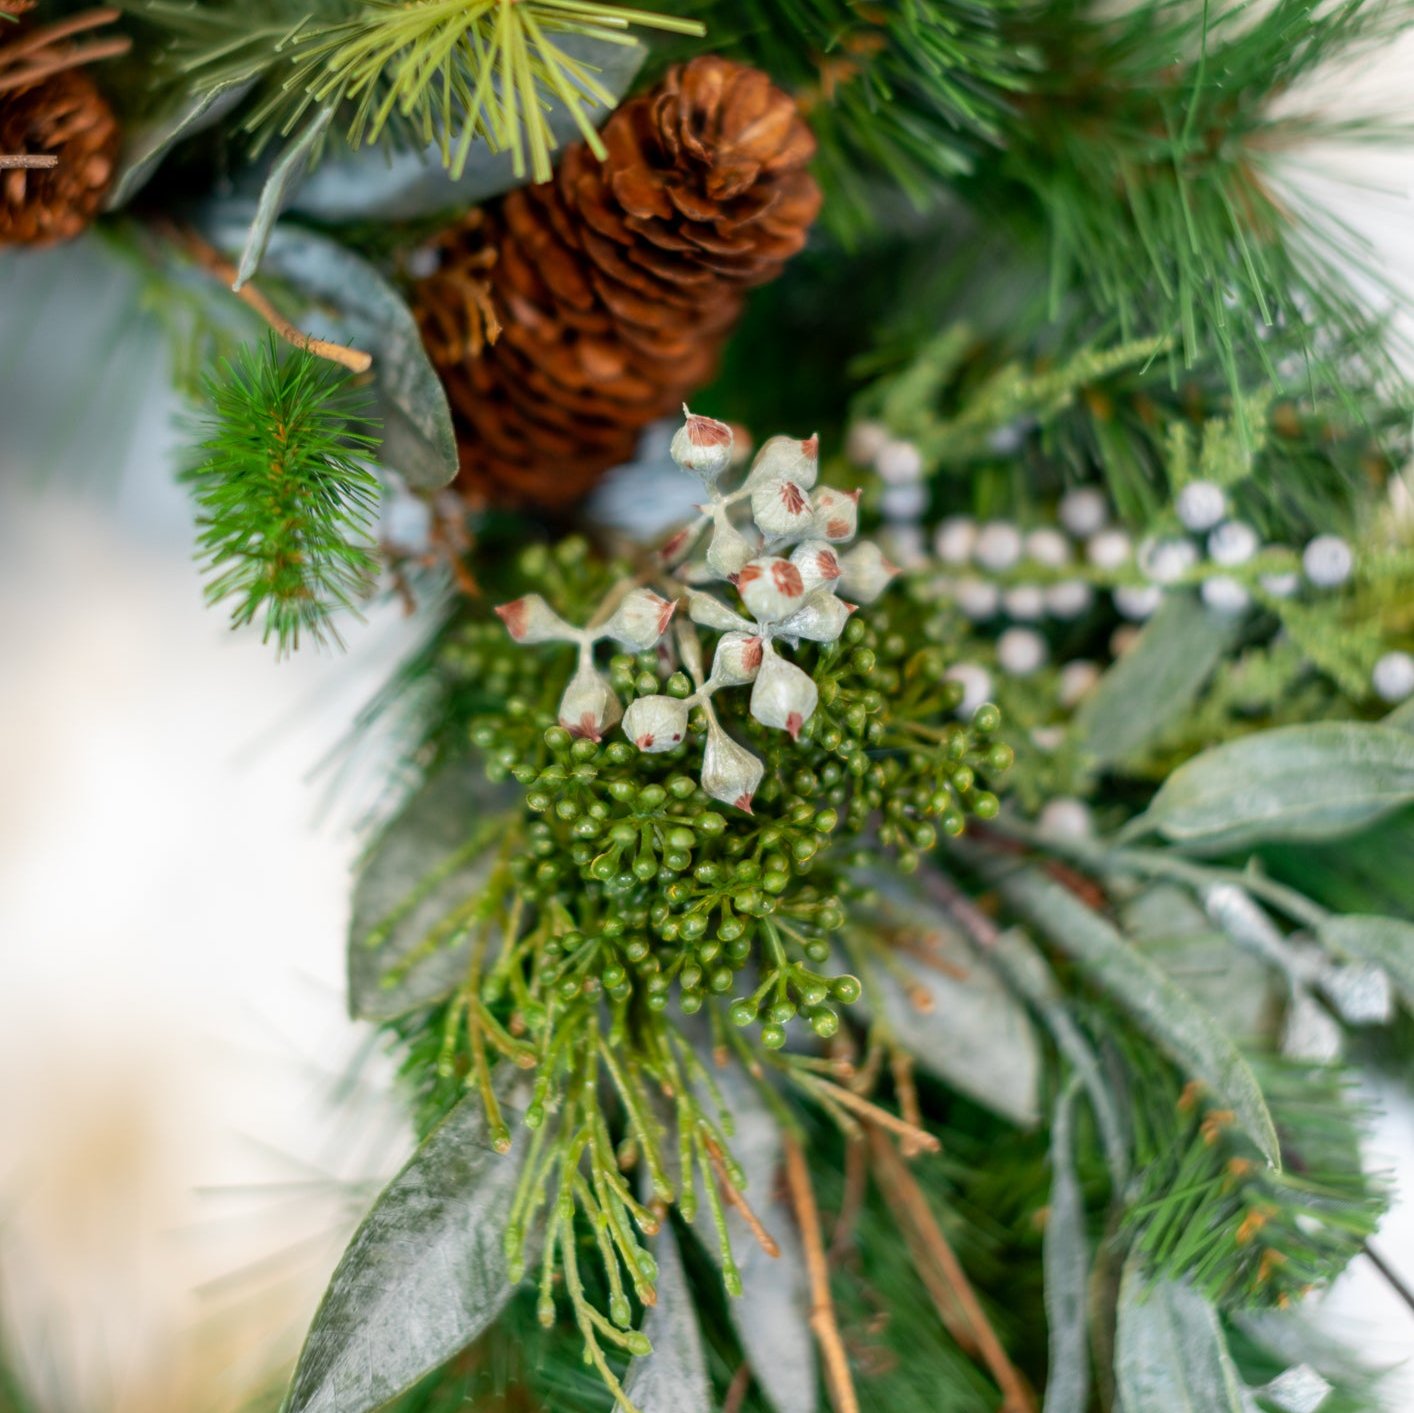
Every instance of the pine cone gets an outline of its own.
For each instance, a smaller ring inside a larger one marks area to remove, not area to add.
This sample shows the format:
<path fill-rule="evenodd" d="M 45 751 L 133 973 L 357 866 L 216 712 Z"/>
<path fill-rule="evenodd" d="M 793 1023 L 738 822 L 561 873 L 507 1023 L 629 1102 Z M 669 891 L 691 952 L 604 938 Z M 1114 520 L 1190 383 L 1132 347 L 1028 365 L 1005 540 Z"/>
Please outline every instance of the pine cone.
<path fill-rule="evenodd" d="M 47 245 L 74 238 L 86 228 L 98 212 L 114 175 L 120 132 L 113 111 L 90 76 L 75 64 L 77 54 L 57 54 L 35 44 L 43 34 L 20 29 L 13 40 L 0 30 L 0 158 L 57 157 L 57 165 L 48 168 L 0 167 L 0 245 Z M 36 73 L 33 82 L 24 81 L 30 71 Z"/>
<path fill-rule="evenodd" d="M 815 141 L 791 100 L 760 71 L 711 56 L 671 70 L 657 90 L 621 105 L 602 130 L 608 157 L 601 163 L 583 143 L 570 147 L 551 182 L 514 191 L 489 210 L 474 212 L 440 239 L 441 268 L 418 286 L 416 301 L 425 342 L 447 385 L 461 440 L 460 489 L 478 499 L 546 508 L 563 508 L 583 496 L 606 469 L 631 458 L 641 428 L 672 411 L 710 376 L 749 287 L 771 280 L 803 245 L 821 199 L 807 168 Z"/>

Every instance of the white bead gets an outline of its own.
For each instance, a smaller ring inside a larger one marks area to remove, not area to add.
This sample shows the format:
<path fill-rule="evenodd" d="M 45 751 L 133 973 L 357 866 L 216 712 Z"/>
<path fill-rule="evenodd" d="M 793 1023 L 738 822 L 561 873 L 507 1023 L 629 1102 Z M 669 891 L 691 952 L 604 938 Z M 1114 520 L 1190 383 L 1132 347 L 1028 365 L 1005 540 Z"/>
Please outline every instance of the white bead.
<path fill-rule="evenodd" d="M 1197 564 L 1199 557 L 1197 549 L 1191 541 L 1185 538 L 1159 538 L 1149 537 L 1140 543 L 1136 556 L 1138 567 L 1145 577 L 1158 584 L 1168 585 L 1178 581 Z"/>
<path fill-rule="evenodd" d="M 1394 703 L 1402 701 L 1414 694 L 1414 656 L 1404 651 L 1392 651 L 1383 655 L 1375 664 L 1372 674 L 1372 684 L 1377 695 L 1387 702 Z"/>
<path fill-rule="evenodd" d="M 1302 562 L 1305 573 L 1310 582 L 1318 587 L 1333 588 L 1345 582 L 1350 576 L 1353 566 L 1353 554 L 1348 544 L 1336 535 L 1321 535 L 1311 540 L 1303 551 Z"/>
<path fill-rule="evenodd" d="M 850 462 L 859 467 L 867 467 L 873 463 L 890 438 L 887 428 L 875 421 L 861 421 L 850 427 L 846 436 L 845 453 Z"/>
<path fill-rule="evenodd" d="M 1243 521 L 1225 521 L 1212 531 L 1207 540 L 1207 553 L 1214 562 L 1227 567 L 1237 566 L 1250 560 L 1255 554 L 1259 546 L 1259 540 L 1255 530 Z"/>
<path fill-rule="evenodd" d="M 708 484 L 713 484 L 732 462 L 734 437 L 731 427 L 725 423 L 708 417 L 691 414 L 684 404 L 685 423 L 674 434 L 669 448 L 671 457 L 679 467 L 699 477 Z"/>
<path fill-rule="evenodd" d="M 1176 508 L 1179 519 L 1188 530 L 1199 533 L 1212 529 L 1221 521 L 1226 512 L 1226 498 L 1221 488 L 1212 482 L 1204 481 L 1194 481 L 1185 486 L 1177 497 Z"/>
<path fill-rule="evenodd" d="M 1108 503 L 1103 493 L 1094 487 L 1081 487 L 1068 491 L 1059 502 L 1056 512 L 1062 524 L 1074 537 L 1083 538 L 1093 534 L 1106 524 L 1109 516 Z"/>
<path fill-rule="evenodd" d="M 912 443 L 902 440 L 892 439 L 885 442 L 873 459 L 874 470 L 889 485 L 904 485 L 918 482 L 922 477 L 924 468 L 921 453 Z"/>
<path fill-rule="evenodd" d="M 1070 541 L 1059 531 L 1050 527 L 1043 527 L 1031 531 L 1025 538 L 1025 556 L 1033 562 L 1049 568 L 1062 568 L 1072 560 L 1072 549 Z"/>
<path fill-rule="evenodd" d="M 975 521 L 971 517 L 955 516 L 943 520 L 936 529 L 934 537 L 934 547 L 937 557 L 944 563 L 956 566 L 969 563 L 976 543 L 978 531 Z"/>
<path fill-rule="evenodd" d="M 971 621 L 982 622 L 992 618 L 999 611 L 1001 592 L 994 582 L 973 578 L 958 580 L 952 590 L 953 600 L 960 612 Z"/>
<path fill-rule="evenodd" d="M 963 662 L 952 666 L 945 673 L 945 679 L 960 683 L 963 688 L 963 697 L 956 710 L 956 714 L 961 718 L 967 719 L 982 705 L 990 699 L 993 684 L 991 674 L 981 665 Z"/>
<path fill-rule="evenodd" d="M 1094 596 L 1092 587 L 1083 580 L 1065 580 L 1047 586 L 1045 590 L 1046 609 L 1053 617 L 1067 621 L 1079 618 L 1092 606 Z"/>
<path fill-rule="evenodd" d="M 1048 649 L 1045 639 L 1038 633 L 1030 629 L 1017 627 L 1006 630 L 997 640 L 996 649 L 998 662 L 1004 671 L 1014 676 L 1026 676 L 1038 670 L 1045 662 L 1048 656 Z"/>
<path fill-rule="evenodd" d="M 1251 602 L 1250 593 L 1244 585 L 1232 577 L 1223 575 L 1204 578 L 1200 588 L 1200 594 L 1205 604 L 1214 611 L 1225 614 L 1237 614 L 1248 608 Z"/>
<path fill-rule="evenodd" d="M 1058 675 L 1057 692 L 1059 703 L 1067 709 L 1073 707 L 1095 686 L 1101 675 L 1100 667 L 1094 662 L 1083 659 L 1075 659 L 1063 665 Z"/>
<path fill-rule="evenodd" d="M 974 558 L 978 564 L 992 572 L 1004 572 L 1019 562 L 1022 554 L 1023 544 L 1021 532 L 1014 524 L 1004 521 L 992 521 L 983 524 L 979 530 L 973 552 Z"/>
<path fill-rule="evenodd" d="M 1123 616 L 1132 620 L 1141 621 L 1151 617 L 1163 601 L 1164 591 L 1161 586 L 1154 584 L 1118 586 L 1113 592 L 1113 600 L 1117 609 Z"/>
<path fill-rule="evenodd" d="M 1089 807 L 1084 801 L 1073 797 L 1059 797 L 1048 801 L 1041 811 L 1037 823 L 1042 832 L 1059 837 L 1078 839 L 1092 836 L 1094 832 L 1093 816 Z"/>
<path fill-rule="evenodd" d="M 1003 606 L 1007 615 L 1014 620 L 1025 622 L 1038 620 L 1045 615 L 1045 597 L 1043 589 L 1039 586 L 1030 584 L 1019 584 L 1005 590 L 1002 597 Z"/>
<path fill-rule="evenodd" d="M 621 724 L 625 734 L 642 752 L 656 753 L 668 751 L 680 743 L 687 731 L 689 708 L 687 701 L 663 695 L 650 695 L 635 699 L 626 710 Z"/>
<path fill-rule="evenodd" d="M 1122 529 L 1116 527 L 1102 530 L 1092 535 L 1086 543 L 1086 556 L 1090 563 L 1100 569 L 1108 571 L 1119 569 L 1128 562 L 1132 554 L 1132 545 L 1129 535 Z"/>
<path fill-rule="evenodd" d="M 921 517 L 927 505 L 928 497 L 927 489 L 920 481 L 908 484 L 893 484 L 885 486 L 880 499 L 881 512 L 888 519 L 906 521 L 915 520 Z"/>
<path fill-rule="evenodd" d="M 1300 578 L 1296 571 L 1262 575 L 1259 581 L 1263 589 L 1269 594 L 1278 598 L 1287 598 L 1293 596 L 1300 588 Z"/>
<path fill-rule="evenodd" d="M 749 613 L 758 623 L 773 623 L 787 617 L 801 605 L 807 590 L 801 570 L 789 560 L 777 557 L 763 557 L 752 561 L 743 567 L 737 578 L 737 588 Z"/>

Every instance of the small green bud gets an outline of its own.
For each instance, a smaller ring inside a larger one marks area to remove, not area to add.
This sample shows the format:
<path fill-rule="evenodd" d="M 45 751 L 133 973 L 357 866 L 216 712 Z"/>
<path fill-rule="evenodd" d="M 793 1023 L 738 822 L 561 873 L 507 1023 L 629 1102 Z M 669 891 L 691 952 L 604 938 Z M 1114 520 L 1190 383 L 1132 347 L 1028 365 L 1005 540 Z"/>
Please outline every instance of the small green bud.
<path fill-rule="evenodd" d="M 710 973 L 709 984 L 712 991 L 717 994 L 723 994 L 731 989 L 734 982 L 734 974 L 730 968 L 725 966 L 717 968 Z"/>
<path fill-rule="evenodd" d="M 736 998 L 731 1004 L 728 1011 L 729 1019 L 738 1027 L 745 1027 L 750 1025 L 755 1019 L 757 1013 L 754 1004 L 747 998 Z"/>
<path fill-rule="evenodd" d="M 761 1027 L 760 1037 L 762 1044 L 769 1049 L 778 1049 L 784 1046 L 787 1037 L 785 1029 L 780 1024 L 769 1023 Z"/>
<path fill-rule="evenodd" d="M 1001 713 L 998 707 L 991 703 L 984 703 L 975 710 L 972 719 L 972 727 L 982 734 L 989 734 L 996 731 L 1001 725 Z"/>
<path fill-rule="evenodd" d="M 996 773 L 1004 773 L 1011 767 L 1015 759 L 1015 754 L 1011 747 L 1003 743 L 998 743 L 992 746 L 987 758 L 987 763 L 990 770 Z"/>
<path fill-rule="evenodd" d="M 830 995 L 829 987 L 820 981 L 811 979 L 804 982 L 797 988 L 803 1004 L 808 1007 L 819 1007 Z"/>
<path fill-rule="evenodd" d="M 652 1343 L 642 1331 L 628 1331 L 623 1338 L 624 1347 L 633 1355 L 641 1357 L 646 1356 L 652 1353 Z"/>
<path fill-rule="evenodd" d="M 704 1002 L 702 992 L 693 990 L 683 990 L 680 997 L 680 1007 L 684 1014 L 692 1015 L 699 1012 Z"/>
<path fill-rule="evenodd" d="M 848 974 L 835 978 L 831 984 L 831 990 L 834 997 L 843 1004 L 853 1004 L 858 1001 L 862 993 L 862 986 L 857 977 Z"/>
<path fill-rule="evenodd" d="M 546 729 L 544 736 L 544 742 L 549 749 L 557 753 L 563 752 L 569 748 L 573 739 L 566 729 L 557 724 Z"/>
<path fill-rule="evenodd" d="M 767 1015 L 770 1021 L 779 1025 L 786 1025 L 797 1015 L 797 1008 L 795 1004 L 787 999 L 780 999 L 771 1004 L 767 1011 Z"/>
<path fill-rule="evenodd" d="M 638 789 L 636 803 L 641 810 L 654 810 L 663 804 L 667 797 L 667 793 L 661 785 L 651 784 Z"/>
<path fill-rule="evenodd" d="M 838 1032 L 840 1023 L 837 1012 L 824 1008 L 820 1008 L 813 1011 L 810 1016 L 810 1024 L 816 1035 L 824 1039 L 828 1039 L 832 1037 Z"/>
<path fill-rule="evenodd" d="M 699 815 L 693 820 L 693 827 L 696 831 L 709 837 L 718 836 L 724 832 L 727 826 L 725 818 L 719 814 L 710 811 Z"/>
<path fill-rule="evenodd" d="M 996 795 L 989 792 L 983 791 L 976 794 L 971 802 L 971 807 L 978 819 L 989 820 L 996 818 L 999 811 L 999 801 Z"/>

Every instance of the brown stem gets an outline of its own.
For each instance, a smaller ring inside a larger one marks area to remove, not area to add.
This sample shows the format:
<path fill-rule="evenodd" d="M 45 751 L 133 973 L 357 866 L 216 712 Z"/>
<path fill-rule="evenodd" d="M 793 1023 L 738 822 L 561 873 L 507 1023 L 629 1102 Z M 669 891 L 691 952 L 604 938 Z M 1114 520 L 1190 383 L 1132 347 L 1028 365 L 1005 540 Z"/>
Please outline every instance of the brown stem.
<path fill-rule="evenodd" d="M 728 1387 L 722 1406 L 722 1413 L 740 1413 L 750 1386 L 752 1376 L 750 1366 L 744 1362 L 736 1371 Z"/>
<path fill-rule="evenodd" d="M 797 1139 L 788 1133 L 785 1138 L 786 1175 L 792 1201 L 801 1231 L 811 1289 L 810 1326 L 820 1347 L 832 1406 L 836 1413 L 859 1413 L 859 1405 L 830 1293 L 829 1276 L 819 1215 L 804 1153 Z"/>
<path fill-rule="evenodd" d="M 806 1082 L 808 1088 L 861 1116 L 867 1122 L 893 1132 L 913 1145 L 920 1152 L 937 1152 L 941 1145 L 934 1135 L 892 1114 L 849 1090 L 822 1080 L 810 1078 Z"/>
<path fill-rule="evenodd" d="M 844 1178 L 842 1199 L 832 1235 L 829 1250 L 829 1259 L 833 1265 L 843 1258 L 854 1242 L 854 1229 L 866 1195 L 868 1174 L 868 1161 L 867 1146 L 862 1137 L 856 1137 L 846 1142 L 844 1157 Z"/>
<path fill-rule="evenodd" d="M 199 267 L 233 288 L 233 293 L 255 311 L 285 341 L 312 354 L 345 367 L 356 373 L 365 373 L 371 368 L 373 360 L 370 354 L 308 335 L 286 320 L 253 284 L 247 283 L 238 289 L 234 288 L 239 276 L 237 269 L 213 247 L 189 228 L 172 227 L 170 233 L 188 252 Z"/>
<path fill-rule="evenodd" d="M 894 1211 L 907 1222 L 920 1249 L 915 1258 L 915 1265 L 927 1285 L 945 1325 L 964 1348 L 970 1345 L 980 1354 L 1004 1395 L 1004 1413 L 1035 1413 L 1035 1397 L 1010 1360 L 986 1316 L 961 1265 L 939 1227 L 915 1178 L 880 1128 L 871 1124 L 868 1130 L 871 1154 L 877 1175 Z M 960 1316 L 972 1335 L 970 1341 L 962 1337 L 956 1327 Z M 935 1269 L 931 1279 L 926 1268 L 930 1265 Z"/>
<path fill-rule="evenodd" d="M 84 46 L 77 46 L 67 51 L 52 55 L 43 54 L 33 63 L 25 67 L 6 71 L 0 78 L 0 93 L 29 87 L 57 73 L 125 53 L 131 48 L 131 40 L 125 37 L 115 38 Z M 7 66 L 15 56 L 6 54 Z"/>
<path fill-rule="evenodd" d="M 727 1205 L 735 1207 L 753 1236 L 766 1254 L 773 1258 L 780 1257 L 780 1247 L 774 1237 L 767 1231 L 741 1191 L 732 1181 L 727 1170 L 724 1154 L 719 1146 L 709 1137 L 705 1142 L 708 1157 Z"/>
<path fill-rule="evenodd" d="M 37 170 L 52 169 L 58 165 L 58 157 L 53 155 L 0 154 L 0 171 L 17 169 L 26 170 Z"/>

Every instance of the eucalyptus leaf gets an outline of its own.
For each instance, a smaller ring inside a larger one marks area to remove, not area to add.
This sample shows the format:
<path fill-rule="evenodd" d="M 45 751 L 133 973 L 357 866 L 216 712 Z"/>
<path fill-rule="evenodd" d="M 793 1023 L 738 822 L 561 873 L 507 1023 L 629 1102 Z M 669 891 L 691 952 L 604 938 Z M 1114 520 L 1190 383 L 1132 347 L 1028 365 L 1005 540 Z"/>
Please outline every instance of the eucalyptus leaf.
<path fill-rule="evenodd" d="M 713 1413 L 713 1402 L 695 1307 L 672 1224 L 665 1222 L 653 1249 L 658 1271 L 656 1283 L 657 1301 L 648 1311 L 642 1328 L 652 1344 L 652 1353 L 632 1359 L 623 1390 L 639 1413 Z"/>
<path fill-rule="evenodd" d="M 1007 901 L 1076 962 L 1093 983 L 1117 999 L 1141 1026 L 1187 1073 L 1202 1081 L 1236 1116 L 1241 1126 L 1274 1168 L 1280 1166 L 1280 1148 L 1273 1122 L 1255 1076 L 1224 1027 L 1201 1005 L 1113 927 L 1067 889 L 1033 868 L 997 873 L 997 883 Z"/>
<path fill-rule="evenodd" d="M 513 1293 L 502 1238 L 528 1145 L 521 1141 L 505 1156 L 492 1150 L 480 1096 L 469 1093 L 425 1139 L 410 1161 L 381 1194 L 339 1262 L 301 1352 L 283 1413 L 371 1413 L 467 1346 L 492 1324 Z M 497 1083 L 509 1105 L 526 1103 L 529 1083 L 514 1071 Z"/>
<path fill-rule="evenodd" d="M 254 276 L 267 247 L 275 223 L 289 204 L 291 197 L 302 181 L 325 137 L 334 113 L 332 106 L 319 110 L 286 145 L 270 169 L 263 184 L 253 219 L 242 250 L 234 289 L 239 289 Z"/>
<path fill-rule="evenodd" d="M 1136 644 L 1108 670 L 1075 714 L 1073 730 L 1084 749 L 1102 764 L 1121 761 L 1139 752 L 1187 710 L 1240 630 L 1240 616 L 1214 613 L 1192 594 L 1170 594 L 1143 630 Z"/>
<path fill-rule="evenodd" d="M 1089 1257 L 1083 1197 L 1074 1166 L 1073 1109 L 1080 1081 L 1073 1078 L 1057 1102 L 1050 1144 L 1052 1180 L 1043 1244 L 1044 1297 L 1049 1335 L 1049 1359 L 1043 1413 L 1086 1413 L 1089 1386 L 1089 1348 L 1087 1306 Z"/>
<path fill-rule="evenodd" d="M 368 351 L 373 356 L 372 379 L 383 430 L 378 460 L 388 469 L 398 472 L 413 490 L 432 490 L 448 484 L 458 471 L 456 439 L 445 390 L 426 353 L 416 323 L 403 298 L 373 266 L 334 241 L 283 221 L 272 229 L 261 264 L 263 272 L 285 282 L 306 299 L 306 307 L 299 324 L 306 332 Z M 250 215 L 230 206 L 209 210 L 205 226 L 212 243 L 230 252 L 242 248 L 250 225 Z"/>
<path fill-rule="evenodd" d="M 485 142 L 473 142 L 464 168 L 456 175 L 443 164 L 440 144 L 417 150 L 398 149 L 384 143 L 327 156 L 304 180 L 289 202 L 290 209 L 330 223 L 374 218 L 379 221 L 416 219 L 445 212 L 464 211 L 511 190 L 526 179 L 516 174 L 514 154 L 508 150 L 495 152 Z M 597 68 L 596 79 L 617 100 L 627 92 L 648 53 L 642 43 L 612 44 L 583 35 L 567 34 L 555 37 L 557 49 Z M 570 110 L 557 100 L 545 115 L 556 146 L 578 138 L 579 128 Z M 603 121 L 611 110 L 600 109 L 592 115 Z"/>
<path fill-rule="evenodd" d="M 1414 696 L 1412 696 L 1393 709 L 1381 720 L 1381 724 L 1392 728 L 1414 733 Z"/>
<path fill-rule="evenodd" d="M 784 1158 L 781 1126 L 747 1075 L 735 1063 L 714 1071 L 712 1076 L 733 1126 L 728 1148 L 747 1178 L 744 1194 L 758 1220 L 780 1248 L 774 1258 L 761 1245 L 735 1206 L 725 1209 L 732 1254 L 742 1278 L 742 1294 L 728 1299 L 727 1311 L 758 1384 L 777 1413 L 813 1413 L 818 1405 L 818 1375 L 811 1331 L 809 1282 L 801 1238 L 788 1204 L 777 1197 L 777 1180 Z M 693 1229 L 712 1259 L 721 1265 L 720 1245 L 708 1205 L 700 1202 Z M 710 1096 L 704 1092 L 699 1099 L 710 1108 Z"/>
<path fill-rule="evenodd" d="M 179 143 L 212 127 L 237 107 L 254 86 L 254 79 L 224 81 L 183 99 L 165 112 L 134 124 L 125 134 L 114 180 L 104 204 L 104 211 L 115 211 L 127 205 L 149 181 L 166 158 Z"/>
<path fill-rule="evenodd" d="M 1317 935 L 1324 946 L 1351 960 L 1373 964 L 1386 972 L 1407 1008 L 1414 1012 L 1414 923 L 1395 918 L 1354 915 L 1331 915 L 1320 924 Z"/>
<path fill-rule="evenodd" d="M 1124 1413 L 1254 1413 L 1254 1406 L 1231 1359 L 1215 1308 L 1185 1284 L 1163 1281 L 1147 1285 L 1132 1258 L 1124 1272 L 1119 1293 L 1115 1366 L 1117 1390 Z"/>
<path fill-rule="evenodd" d="M 1040 1044 L 1025 1007 L 1002 981 L 993 966 L 953 930 L 949 920 L 925 899 L 873 877 L 887 905 L 881 924 L 903 937 L 916 937 L 929 962 L 898 949 L 891 958 L 908 978 L 907 989 L 891 968 L 875 967 L 870 974 L 868 992 L 899 1042 L 925 1067 L 953 1087 L 1017 1125 L 1028 1127 L 1039 1121 Z"/>
<path fill-rule="evenodd" d="M 445 998 L 465 977 L 470 947 L 466 928 L 448 930 L 444 924 L 487 882 L 495 857 L 495 848 L 522 801 L 518 789 L 490 784 L 477 764 L 451 766 L 430 780 L 381 831 L 366 854 L 354 889 L 347 955 L 349 1010 L 354 1018 L 384 1022 Z"/>
<path fill-rule="evenodd" d="M 1221 744 L 1187 761 L 1170 775 L 1130 832 L 1157 831 L 1186 850 L 1206 853 L 1239 850 L 1267 840 L 1327 840 L 1356 830 L 1414 800 L 1414 736 L 1389 726 L 1347 722 L 1324 722 L 1278 728 Z"/>

